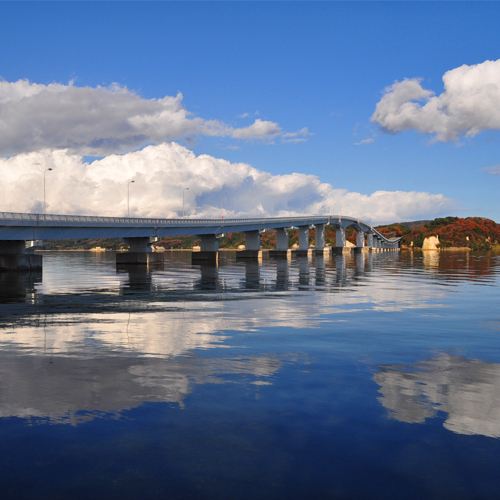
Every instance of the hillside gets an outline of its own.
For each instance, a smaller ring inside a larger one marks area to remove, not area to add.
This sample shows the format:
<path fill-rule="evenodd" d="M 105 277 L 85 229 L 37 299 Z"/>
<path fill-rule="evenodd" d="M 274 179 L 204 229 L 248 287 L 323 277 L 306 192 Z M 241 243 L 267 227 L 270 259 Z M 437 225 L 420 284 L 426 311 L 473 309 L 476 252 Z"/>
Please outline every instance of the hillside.
<path fill-rule="evenodd" d="M 447 217 L 443 218 L 438 218 L 421 226 L 414 227 L 411 229 L 405 225 L 400 223 L 384 226 L 376 227 L 381 233 L 388 237 L 402 236 L 402 246 L 421 248 L 425 238 L 432 236 L 438 236 L 440 243 L 440 248 L 445 248 L 456 247 L 485 250 L 500 246 L 500 225 L 490 219 L 478 217 L 459 218 L 457 217 Z"/>

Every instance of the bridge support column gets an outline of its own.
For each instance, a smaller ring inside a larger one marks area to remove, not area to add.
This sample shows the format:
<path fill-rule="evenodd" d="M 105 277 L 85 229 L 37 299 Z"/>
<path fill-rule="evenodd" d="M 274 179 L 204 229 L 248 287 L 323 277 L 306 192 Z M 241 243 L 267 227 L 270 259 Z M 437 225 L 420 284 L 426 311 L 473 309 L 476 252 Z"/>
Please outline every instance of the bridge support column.
<path fill-rule="evenodd" d="M 0 271 L 27 271 L 42 270 L 42 256 L 31 253 L 25 253 L 26 249 L 26 242 L 23 240 L 4 240 L 0 242 Z"/>
<path fill-rule="evenodd" d="M 218 242 L 215 234 L 209 234 L 205 235 L 200 235 L 201 243 L 199 252 L 192 251 L 192 263 L 195 264 L 201 263 L 200 264 L 218 265 L 218 258 L 219 254 L 218 249 Z"/>
<path fill-rule="evenodd" d="M 370 233 L 367 233 L 367 247 L 371 250 L 373 249 L 374 243 L 374 235 L 372 232 L 368 232 Z"/>
<path fill-rule="evenodd" d="M 345 228 L 341 226 L 336 228 L 336 246 L 332 249 L 334 254 L 344 254 L 351 253 L 351 249 L 350 248 L 346 246 L 346 233 Z"/>
<path fill-rule="evenodd" d="M 237 259 L 256 260 L 262 259 L 262 252 L 260 248 L 260 234 L 259 230 L 254 230 L 245 232 L 245 250 L 237 251 L 236 256 Z"/>
<path fill-rule="evenodd" d="M 292 254 L 289 248 L 289 235 L 288 231 L 284 228 L 280 228 L 276 230 L 276 250 L 269 250 L 269 257 L 276 257 L 280 258 L 283 257 L 288 257 Z"/>
<path fill-rule="evenodd" d="M 162 263 L 164 260 L 164 256 L 162 252 L 154 253 L 150 247 L 151 239 L 150 237 L 134 237 L 130 238 L 123 238 L 122 241 L 129 246 L 129 250 L 125 252 L 116 252 L 116 263 L 119 265 L 149 265 L 155 263 Z"/>
<path fill-rule="evenodd" d="M 315 255 L 323 255 L 330 252 L 329 247 L 325 247 L 325 224 L 316 224 L 315 237 Z"/>
<path fill-rule="evenodd" d="M 299 248 L 294 253 L 298 256 L 307 256 L 309 251 L 309 226 L 298 226 L 299 238 Z"/>
<path fill-rule="evenodd" d="M 358 228 L 357 231 L 357 242 L 354 251 L 358 253 L 363 252 L 369 251 L 369 248 L 365 246 L 365 234 L 362 230 Z"/>

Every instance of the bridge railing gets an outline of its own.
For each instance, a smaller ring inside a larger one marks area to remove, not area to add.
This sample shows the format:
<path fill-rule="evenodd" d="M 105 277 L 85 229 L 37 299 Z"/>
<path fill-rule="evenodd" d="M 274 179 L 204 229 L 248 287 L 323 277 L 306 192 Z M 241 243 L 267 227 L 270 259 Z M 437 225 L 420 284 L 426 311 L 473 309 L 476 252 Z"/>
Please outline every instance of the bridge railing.
<path fill-rule="evenodd" d="M 172 218 L 167 219 L 153 218 L 106 217 L 102 216 L 58 215 L 60 214 L 39 214 L 0 212 L 0 220 L 11 220 L 46 222 L 62 222 L 95 223 L 128 224 L 135 225 L 139 224 L 148 225 L 156 225 L 160 224 L 165 225 L 175 224 L 188 225 L 233 223 L 239 224 L 244 223 L 287 222 L 301 221 L 310 223 L 314 220 L 329 220 L 330 216 L 324 215 L 296 217 L 250 218 L 244 218 L 232 219 L 224 218 L 216 219 Z"/>

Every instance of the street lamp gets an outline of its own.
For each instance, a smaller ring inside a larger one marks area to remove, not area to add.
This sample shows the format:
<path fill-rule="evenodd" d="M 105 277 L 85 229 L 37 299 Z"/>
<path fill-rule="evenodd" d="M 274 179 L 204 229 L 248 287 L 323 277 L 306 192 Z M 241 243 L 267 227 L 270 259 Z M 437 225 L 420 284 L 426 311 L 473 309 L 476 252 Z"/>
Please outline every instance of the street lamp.
<path fill-rule="evenodd" d="M 185 191 L 190 189 L 189 188 L 189 186 L 188 188 L 184 188 L 183 191 L 183 206 L 182 215 L 183 219 L 185 215 L 185 209 L 184 211 L 185 205 L 185 197 L 184 199 Z"/>
<path fill-rule="evenodd" d="M 44 172 L 44 202 L 43 206 L 44 210 L 44 216 L 46 213 L 46 173 L 47 171 L 51 171 L 54 169 L 50 168 L 47 168 Z"/>
<path fill-rule="evenodd" d="M 250 215 L 251 217 L 252 207 L 252 197 L 256 196 L 254 195 L 256 194 L 251 194 L 250 197 Z"/>
<path fill-rule="evenodd" d="M 228 193 L 226 192 L 228 191 L 225 191 L 221 193 L 221 218 L 224 218 L 223 205 L 223 195 Z"/>
<path fill-rule="evenodd" d="M 305 202 L 307 202 L 307 198 L 306 197 L 303 201 L 303 216 L 305 213 Z"/>
<path fill-rule="evenodd" d="M 278 197 L 276 196 L 273 197 L 272 206 L 272 215 L 274 218 L 274 200 Z"/>
<path fill-rule="evenodd" d="M 291 202 L 294 198 L 292 197 L 288 202 L 289 213 L 289 217 L 291 217 L 291 210 L 290 206 Z"/>
<path fill-rule="evenodd" d="M 129 181 L 128 182 L 128 195 L 127 199 L 128 211 L 128 217 L 130 217 L 130 184 L 136 182 L 133 180 Z"/>

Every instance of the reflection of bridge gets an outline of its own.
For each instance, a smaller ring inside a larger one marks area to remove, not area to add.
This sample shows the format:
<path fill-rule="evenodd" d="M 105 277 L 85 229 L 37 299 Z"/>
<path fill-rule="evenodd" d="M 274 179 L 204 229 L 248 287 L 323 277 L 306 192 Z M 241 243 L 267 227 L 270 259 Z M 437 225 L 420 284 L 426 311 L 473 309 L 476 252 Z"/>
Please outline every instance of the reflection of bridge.
<path fill-rule="evenodd" d="M 276 255 L 289 253 L 289 230 L 298 228 L 299 238 L 298 256 L 311 250 L 320 253 L 333 251 L 340 253 L 352 250 L 346 246 L 346 227 L 353 227 L 357 234 L 357 242 L 354 251 L 371 251 L 394 250 L 399 249 L 399 238 L 389 240 L 370 225 L 355 218 L 337 215 L 333 216 L 315 216 L 242 219 L 188 219 L 122 218 L 89 216 L 0 213 L 0 270 L 17 270 L 41 268 L 41 256 L 33 253 L 37 243 L 43 240 L 62 239 L 107 238 L 122 238 L 130 247 L 129 252 L 117 253 L 117 262 L 124 264 L 148 263 L 161 260 L 163 256 L 151 252 L 150 244 L 166 236 L 195 235 L 201 239 L 200 252 L 193 252 L 193 261 L 208 261 L 216 262 L 218 257 L 218 238 L 229 232 L 244 232 L 246 240 L 246 249 L 237 255 L 244 258 L 258 258 L 260 251 L 260 235 L 267 230 L 276 230 Z M 325 245 L 325 225 L 333 225 L 336 229 L 336 247 L 331 249 Z M 315 228 L 315 248 L 310 250 L 309 230 Z"/>

